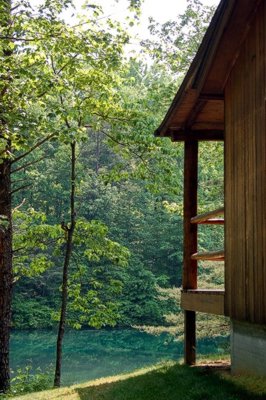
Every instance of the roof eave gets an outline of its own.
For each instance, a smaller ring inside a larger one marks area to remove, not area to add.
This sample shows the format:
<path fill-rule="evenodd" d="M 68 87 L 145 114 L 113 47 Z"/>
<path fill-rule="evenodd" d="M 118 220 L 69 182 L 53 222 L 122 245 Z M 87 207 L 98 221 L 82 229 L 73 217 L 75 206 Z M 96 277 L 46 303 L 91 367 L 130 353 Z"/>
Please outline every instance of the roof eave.
<path fill-rule="evenodd" d="M 202 87 L 209 68 L 215 56 L 216 51 L 225 26 L 226 26 L 232 12 L 236 0 L 222 0 L 217 8 L 200 46 L 180 87 L 171 105 L 158 129 L 154 132 L 155 136 L 171 136 L 171 132 L 169 130 L 169 124 L 175 110 L 180 106 L 186 95 L 189 91 L 196 90 L 197 94 L 195 97 L 195 103 L 200 92 L 200 87 Z"/>

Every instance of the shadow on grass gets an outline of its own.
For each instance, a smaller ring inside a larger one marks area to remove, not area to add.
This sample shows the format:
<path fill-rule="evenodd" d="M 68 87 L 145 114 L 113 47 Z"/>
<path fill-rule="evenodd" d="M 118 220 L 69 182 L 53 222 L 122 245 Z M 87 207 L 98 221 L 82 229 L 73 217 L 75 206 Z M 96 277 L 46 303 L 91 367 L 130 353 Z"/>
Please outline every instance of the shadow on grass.
<path fill-rule="evenodd" d="M 243 381 L 229 378 L 225 373 L 218 373 L 211 370 L 203 370 L 196 368 L 190 368 L 186 366 L 175 365 L 173 366 L 164 366 L 158 369 L 139 376 L 133 377 L 120 381 L 84 388 L 77 388 L 76 391 L 78 393 L 80 400 L 174 400 L 266 400 L 266 384 L 260 390 L 247 387 Z"/>

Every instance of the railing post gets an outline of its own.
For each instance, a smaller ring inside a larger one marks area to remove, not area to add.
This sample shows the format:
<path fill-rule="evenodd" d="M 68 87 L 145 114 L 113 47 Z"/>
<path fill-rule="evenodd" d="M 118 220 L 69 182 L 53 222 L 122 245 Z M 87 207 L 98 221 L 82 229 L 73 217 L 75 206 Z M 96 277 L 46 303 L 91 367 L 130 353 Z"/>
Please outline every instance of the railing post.
<path fill-rule="evenodd" d="M 191 224 L 191 218 L 197 215 L 197 198 L 198 176 L 198 141 L 194 140 L 187 140 L 185 143 L 184 166 L 184 248 L 183 271 L 183 290 L 192 289 L 197 289 L 197 260 L 192 260 L 191 255 L 197 252 L 197 224 Z M 185 336 L 184 355 L 185 363 L 190 365 L 195 364 L 196 358 L 196 316 L 194 311 L 189 311 L 185 310 L 184 328 L 185 332 Z"/>

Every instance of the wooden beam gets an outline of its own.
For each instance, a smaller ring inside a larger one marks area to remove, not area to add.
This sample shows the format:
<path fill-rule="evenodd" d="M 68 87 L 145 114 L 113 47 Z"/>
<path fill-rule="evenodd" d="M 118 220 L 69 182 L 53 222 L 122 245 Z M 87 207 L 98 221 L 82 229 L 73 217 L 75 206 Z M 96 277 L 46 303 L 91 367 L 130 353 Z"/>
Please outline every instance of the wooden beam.
<path fill-rule="evenodd" d="M 193 260 L 197 260 L 216 261 L 224 261 L 224 250 L 219 250 L 219 251 L 201 252 L 197 252 L 191 255 L 191 259 Z"/>
<path fill-rule="evenodd" d="M 207 103 L 207 101 L 206 100 L 198 99 L 198 100 L 195 105 L 186 121 L 186 130 L 191 129 L 191 127 L 194 123 L 196 120 L 198 115 L 203 109 Z"/>
<path fill-rule="evenodd" d="M 191 218 L 197 214 L 197 192 L 198 170 L 198 142 L 194 140 L 185 141 L 184 168 L 184 254 L 183 277 L 183 289 L 197 289 L 197 260 L 192 260 L 191 255 L 197 251 L 197 225 L 190 223 Z M 185 353 L 185 363 L 190 365 L 195 364 L 196 358 L 196 319 L 195 312 L 185 310 L 184 331 L 185 329 L 185 343 L 184 347 Z"/>
<path fill-rule="evenodd" d="M 224 290 L 212 290 L 203 289 L 199 290 L 192 290 L 182 291 L 181 296 L 181 307 L 192 312 L 201 312 L 214 314 L 219 315 L 224 315 Z"/>
<path fill-rule="evenodd" d="M 180 141 L 223 141 L 224 139 L 224 130 L 222 129 L 198 130 L 190 130 L 188 131 L 184 130 L 180 130 L 173 128 L 172 127 L 169 131 L 169 137 L 170 135 L 173 142 Z"/>
<path fill-rule="evenodd" d="M 222 218 L 211 218 L 213 219 L 209 219 L 205 221 L 199 222 L 196 224 L 207 224 L 220 225 L 224 225 L 224 219 Z M 194 222 L 190 221 L 192 222 L 190 223 L 196 223 Z"/>
<path fill-rule="evenodd" d="M 222 94 L 206 93 L 202 93 L 199 95 L 199 99 L 201 100 L 214 101 L 224 101 L 224 95 Z"/>
<path fill-rule="evenodd" d="M 191 128 L 193 132 L 194 131 L 201 131 L 205 132 L 210 131 L 224 131 L 224 122 L 219 121 L 213 122 L 215 121 L 211 121 L 211 119 L 206 117 L 206 120 L 204 121 L 196 121 Z M 222 138 L 221 140 L 223 140 Z"/>

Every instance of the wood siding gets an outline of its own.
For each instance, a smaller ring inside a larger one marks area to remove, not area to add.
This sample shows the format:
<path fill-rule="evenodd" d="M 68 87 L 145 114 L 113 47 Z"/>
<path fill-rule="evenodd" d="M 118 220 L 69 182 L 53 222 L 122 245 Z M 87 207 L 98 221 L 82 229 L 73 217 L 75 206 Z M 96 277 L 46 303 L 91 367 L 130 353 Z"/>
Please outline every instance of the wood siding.
<path fill-rule="evenodd" d="M 236 62 L 229 76 L 225 90 L 225 124 L 226 128 L 225 137 L 225 254 L 226 258 L 225 273 L 225 313 L 234 319 L 262 323 L 266 323 L 266 176 L 266 119 L 265 103 L 266 99 L 266 2 L 262 1 L 248 34 L 241 48 Z"/>

